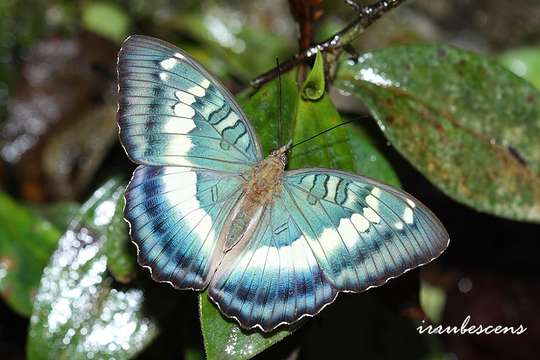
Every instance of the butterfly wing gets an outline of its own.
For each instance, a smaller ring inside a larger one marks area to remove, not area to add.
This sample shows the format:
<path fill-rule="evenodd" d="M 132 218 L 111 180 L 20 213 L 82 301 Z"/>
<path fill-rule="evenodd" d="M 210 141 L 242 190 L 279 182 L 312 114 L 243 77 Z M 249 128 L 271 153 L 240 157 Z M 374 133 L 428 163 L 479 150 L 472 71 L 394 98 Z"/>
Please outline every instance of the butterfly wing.
<path fill-rule="evenodd" d="M 239 243 L 220 259 L 223 250 L 219 242 L 219 236 L 231 210 L 243 195 L 244 173 L 261 159 L 260 146 L 245 116 L 228 91 L 187 55 L 176 47 L 156 39 L 132 35 L 123 45 L 118 58 L 119 88 L 119 124 L 121 141 L 131 159 L 139 165 L 126 192 L 126 219 L 130 222 L 132 238 L 138 247 L 138 261 L 150 269 L 155 280 L 169 282 L 179 288 L 204 289 L 210 281 L 209 295 L 226 315 L 235 318 L 246 328 L 258 327 L 267 332 L 284 323 L 292 323 L 306 315 L 313 315 L 333 300 L 339 291 L 359 291 L 383 284 L 387 280 L 437 257 L 448 245 L 448 236 L 443 226 L 425 206 L 409 195 L 370 179 L 332 170 L 310 169 L 288 172 L 273 201 L 265 210 L 252 239 Z"/>
<path fill-rule="evenodd" d="M 224 224 L 230 211 L 242 194 L 243 179 L 239 176 L 227 173 L 183 167 L 157 167 L 140 165 L 136 170 L 126 192 L 125 218 L 129 222 L 132 239 L 138 249 L 138 260 L 141 265 L 150 268 L 153 278 L 158 281 L 170 283 L 177 288 L 202 290 L 206 287 L 216 265 L 215 255 L 222 252 L 218 239 L 220 231 Z"/>
<path fill-rule="evenodd" d="M 149 37 L 136 35 L 128 38 L 123 44 L 118 57 L 119 99 L 118 121 L 121 141 L 129 157 L 138 164 L 159 166 L 170 165 L 204 168 L 221 171 L 236 172 L 245 171 L 261 159 L 260 146 L 253 131 L 244 114 L 231 95 L 224 87 L 188 55 L 176 47 L 160 40 Z"/>
<path fill-rule="evenodd" d="M 264 211 L 255 234 L 251 240 L 238 244 L 227 253 L 217 270 L 209 286 L 208 294 L 226 316 L 235 318 L 245 328 L 257 327 L 269 332 L 281 324 L 291 324 L 306 314 L 315 314 L 326 304 L 335 298 L 337 291 L 331 286 L 304 236 L 289 212 L 283 199 L 279 197 Z"/>
<path fill-rule="evenodd" d="M 325 274 L 336 289 L 343 291 L 360 291 L 383 284 L 390 279 L 398 276 L 411 269 L 429 262 L 440 255 L 448 247 L 449 237 L 444 227 L 432 212 L 418 200 L 406 193 L 368 178 L 334 170 L 324 169 L 302 169 L 288 172 L 285 178 L 285 185 L 291 213 L 296 220 Z"/>
<path fill-rule="evenodd" d="M 141 264 L 150 268 L 154 279 L 172 283 L 176 288 L 204 289 L 215 267 L 215 257 L 222 252 L 217 239 L 229 213 L 241 195 L 243 179 L 236 174 L 247 172 L 261 157 L 260 146 L 245 116 L 229 92 L 188 55 L 174 46 L 157 39 L 143 36 L 131 36 L 124 42 L 118 57 L 119 97 L 118 123 L 121 141 L 129 157 L 141 166 L 136 170 L 126 192 L 125 216 L 131 226 L 131 237 L 138 247 L 138 259 Z"/>
<path fill-rule="evenodd" d="M 448 246 L 448 235 L 440 222 L 425 206 L 408 194 L 370 179 L 333 170 L 319 169 L 304 169 L 286 173 L 283 184 L 272 205 L 267 209 L 253 238 L 248 242 L 232 249 L 225 257 L 209 286 L 209 295 L 225 315 L 237 319 L 242 326 L 247 328 L 258 327 L 268 332 L 283 323 L 291 324 L 304 316 L 315 315 L 326 305 L 332 302 L 339 291 L 362 291 L 381 284 L 435 258 Z"/>

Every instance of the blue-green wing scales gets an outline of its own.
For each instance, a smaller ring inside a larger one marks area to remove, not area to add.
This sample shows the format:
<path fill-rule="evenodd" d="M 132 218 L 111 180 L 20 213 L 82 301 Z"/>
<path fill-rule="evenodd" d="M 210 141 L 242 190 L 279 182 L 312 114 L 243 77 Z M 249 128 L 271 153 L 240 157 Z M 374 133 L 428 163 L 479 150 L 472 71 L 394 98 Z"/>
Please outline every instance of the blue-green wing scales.
<path fill-rule="evenodd" d="M 328 281 L 302 233 L 286 207 L 286 203 L 279 197 L 266 210 L 260 221 L 257 231 L 250 240 L 239 244 L 226 254 L 209 286 L 208 294 L 226 316 L 234 318 L 245 328 L 259 328 L 265 331 L 271 331 L 281 324 L 290 324 L 304 316 L 316 314 L 323 306 L 335 298 L 337 292 Z"/>
<path fill-rule="evenodd" d="M 305 169 L 287 172 L 282 184 L 278 189 L 273 202 L 266 210 L 253 237 L 239 244 L 226 254 L 209 285 L 209 295 L 225 315 L 236 319 L 245 328 L 258 328 L 268 332 L 283 324 L 290 324 L 306 316 L 315 315 L 326 305 L 332 302 L 339 292 L 357 292 L 381 285 L 390 279 L 436 258 L 448 245 L 448 235 L 439 220 L 422 204 L 410 195 L 370 179 L 333 170 L 321 169 Z"/>
<path fill-rule="evenodd" d="M 335 288 L 341 291 L 360 291 L 383 284 L 389 279 L 398 276 L 411 269 L 431 261 L 442 253 L 448 245 L 449 237 L 444 227 L 432 212 L 418 200 L 406 193 L 368 178 L 328 169 L 304 169 L 288 172 L 285 178 L 285 187 L 289 201 L 289 208 L 300 227 L 324 272 Z"/>
<path fill-rule="evenodd" d="M 126 192 L 125 218 L 129 222 L 132 240 L 138 247 L 138 262 L 151 270 L 152 276 L 157 281 L 168 282 L 177 288 L 202 290 L 206 287 L 219 259 L 215 257 L 222 252 L 222 244 L 218 242 L 220 233 L 229 213 L 243 193 L 242 185 L 245 181 L 239 176 L 213 171 L 183 167 L 156 167 L 140 165 L 136 170 Z"/>
<path fill-rule="evenodd" d="M 129 157 L 138 164 L 158 166 L 186 166 L 233 172 L 244 172 L 261 159 L 260 147 L 253 131 L 244 114 L 232 96 L 225 88 L 186 53 L 174 46 L 163 41 L 149 37 L 136 35 L 128 38 L 123 44 L 118 57 L 119 97 L 118 123 L 120 130 L 120 139 Z"/>

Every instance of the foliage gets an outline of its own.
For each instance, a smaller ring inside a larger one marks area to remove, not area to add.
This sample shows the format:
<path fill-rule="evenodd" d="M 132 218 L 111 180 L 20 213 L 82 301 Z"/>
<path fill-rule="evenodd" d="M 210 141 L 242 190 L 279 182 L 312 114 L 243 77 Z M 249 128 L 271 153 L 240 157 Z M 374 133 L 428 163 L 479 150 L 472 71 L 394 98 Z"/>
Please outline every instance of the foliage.
<path fill-rule="evenodd" d="M 29 359 L 56 358 L 81 359 L 111 357 L 122 359 L 130 358 L 144 348 L 156 335 L 156 325 L 142 313 L 144 294 L 141 289 L 133 288 L 125 289 L 115 289 L 111 279 L 107 274 L 107 260 L 116 255 L 107 253 L 111 247 L 104 245 L 109 242 L 122 242 L 126 235 L 124 231 L 118 231 L 110 228 L 119 226 L 123 229 L 122 213 L 115 210 L 123 204 L 122 197 L 124 185 L 115 180 L 110 180 L 97 190 L 93 195 L 81 208 L 60 240 L 57 248 L 44 271 L 34 304 L 31 321 L 27 351 Z"/>
<path fill-rule="evenodd" d="M 476 210 L 517 221 L 540 222 L 540 66 L 538 48 L 519 48 L 491 58 L 442 44 L 408 44 L 367 52 L 354 59 L 318 52 L 312 67 L 303 64 L 256 89 L 247 88 L 236 96 L 254 126 L 265 154 L 291 140 L 293 145 L 344 122 L 351 121 L 292 149 L 289 168 L 331 167 L 361 174 L 401 187 L 395 158 L 385 141 L 448 197 Z M 0 294 L 7 305 L 21 316 L 31 317 L 27 343 L 28 358 L 132 358 L 142 354 L 169 329 L 176 329 L 176 320 L 166 327 L 151 316 L 146 306 L 155 288 L 144 283 L 148 275 L 139 271 L 122 214 L 124 184 L 113 175 L 127 175 L 132 170 L 117 144 L 114 149 L 95 158 L 91 167 L 80 166 L 87 180 L 75 183 L 88 195 L 102 179 L 108 179 L 82 206 L 75 202 L 88 197 L 53 198 L 50 204 L 31 204 L 34 188 L 26 185 L 8 195 L 11 183 L 4 181 L 4 166 L 0 171 L 0 244 Z M 114 122 L 110 89 L 114 75 L 103 63 L 112 63 L 111 53 L 129 33 L 146 33 L 169 40 L 186 49 L 235 90 L 245 87 L 250 79 L 275 65 L 275 57 L 286 57 L 294 52 L 293 38 L 275 30 L 284 24 L 273 16 L 223 3 L 209 6 L 207 2 L 188 2 L 174 7 L 166 0 L 156 2 L 155 9 L 143 0 L 82 2 L 80 6 L 68 1 L 31 1 L 31 11 L 11 0 L 0 3 L 0 116 L 4 110 L 4 100 L 15 92 L 14 80 L 27 75 L 14 59 L 50 35 L 74 39 L 65 48 L 86 48 L 85 36 L 98 35 L 100 45 L 88 45 L 89 52 L 74 60 L 85 58 L 80 71 L 90 68 L 103 75 L 95 81 L 103 84 L 103 93 L 67 91 L 90 100 L 62 115 L 62 122 L 47 128 L 47 134 L 41 134 L 32 159 L 41 158 L 40 149 L 54 148 L 83 164 L 90 156 L 82 150 L 82 142 L 99 143 L 97 128 L 97 120 Z M 346 340 L 355 342 L 356 333 L 364 342 L 356 350 L 358 356 L 375 357 L 383 353 L 393 358 L 405 353 L 420 357 L 440 356 L 438 345 L 425 339 L 413 338 L 414 322 L 399 316 L 398 311 L 368 296 L 356 301 L 342 301 L 321 314 L 321 323 L 353 322 L 355 332 Z M 297 332 L 306 337 L 331 336 L 317 321 L 304 321 L 292 327 L 282 327 L 269 334 L 241 329 L 236 322 L 225 318 L 203 292 L 198 297 L 202 341 L 189 343 L 182 351 L 186 358 L 200 358 L 203 350 L 208 359 L 248 359 Z M 429 319 L 440 322 L 448 299 L 443 287 L 421 282 L 420 302 Z M 392 340 L 371 329 L 383 318 L 385 327 L 404 335 L 399 347 L 377 348 L 376 342 Z M 64 158 L 50 157 L 46 160 L 66 179 Z M 310 344 L 306 354 L 329 352 L 325 344 Z M 50 133 L 73 128 L 63 139 Z M 177 301 L 163 296 L 156 300 L 159 305 Z M 63 88 L 82 86 L 69 80 L 61 83 Z M 189 317 L 197 311 L 193 306 L 181 310 Z M 72 126 L 72 118 L 81 119 L 82 127 Z M 341 97 L 330 95 L 333 87 L 340 89 Z M 340 101 L 357 106 L 345 111 Z M 333 18 L 320 25 L 321 29 L 335 23 Z M 10 37 L 9 27 L 21 28 Z M 348 354 L 341 345 L 335 354 Z M 165 313 L 177 304 L 162 306 Z M 36 185 L 31 178 L 20 183 Z M 0 148 L 8 141 L 1 135 Z M 20 56 L 17 62 L 33 61 Z M 185 331 L 198 333 L 198 329 L 191 327 Z M 364 106 L 374 121 L 366 117 Z"/>
<path fill-rule="evenodd" d="M 399 181 L 378 150 L 367 142 L 361 140 L 361 126 L 351 132 L 343 131 L 328 137 L 322 137 L 313 141 L 311 150 L 302 149 L 298 156 L 295 151 L 291 157 L 290 168 L 296 168 L 310 166 L 321 166 L 359 172 L 396 185 Z M 209 299 L 206 292 L 199 295 L 201 323 L 208 358 L 249 358 L 282 339 L 295 329 L 280 329 L 268 335 L 253 331 L 248 332 L 240 328 L 235 322 L 225 319 Z M 328 96 L 322 92 L 321 98 L 313 100 L 305 100 L 298 88 L 293 74 L 287 74 L 281 78 L 283 122 L 283 126 L 289 128 L 293 125 L 292 140 L 302 139 L 342 122 L 338 113 Z M 252 119 L 264 149 L 268 150 L 280 146 L 275 141 L 278 131 L 276 124 L 270 128 L 261 126 L 269 115 L 279 117 L 279 102 L 277 98 L 279 91 L 279 80 L 267 84 L 251 97 L 243 96 L 239 99 L 249 118 Z M 313 69 L 302 88 L 314 87 L 324 89 L 324 70 L 322 66 L 322 55 L 319 55 L 319 66 Z M 374 159 L 377 165 L 365 168 L 374 172 L 361 171 L 364 164 L 356 159 Z M 354 141 L 363 141 L 363 146 L 353 147 Z M 353 141 L 349 141 L 348 133 L 352 134 Z M 332 141 L 333 146 L 327 146 L 328 141 Z M 317 91 L 306 90 L 312 94 Z"/>
<path fill-rule="evenodd" d="M 119 42 L 123 40 L 128 34 L 129 22 L 130 20 L 121 8 L 105 2 L 92 2 L 87 5 L 84 10 L 82 19 L 83 21 L 83 25 L 87 30 L 92 31 L 114 41 Z"/>
<path fill-rule="evenodd" d="M 32 299 L 38 285 L 43 269 L 55 247 L 60 234 L 59 230 L 46 220 L 32 214 L 31 210 L 15 202 L 6 195 L 0 193 L 0 290 L 3 297 L 16 311 L 23 315 L 29 316 L 32 310 Z"/>
<path fill-rule="evenodd" d="M 432 182 L 449 196 L 478 210 L 513 219 L 540 222 L 540 98 L 540 92 L 526 82 L 502 68 L 497 64 L 476 54 L 442 45 L 407 45 L 364 54 L 356 62 L 344 61 L 336 77 L 336 86 L 360 98 L 372 113 L 385 135 L 402 154 Z"/>
<path fill-rule="evenodd" d="M 529 47 L 527 48 L 522 48 L 505 52 L 498 57 L 499 62 L 517 75 L 527 80 L 538 88 L 540 89 L 540 48 L 536 47 Z"/>

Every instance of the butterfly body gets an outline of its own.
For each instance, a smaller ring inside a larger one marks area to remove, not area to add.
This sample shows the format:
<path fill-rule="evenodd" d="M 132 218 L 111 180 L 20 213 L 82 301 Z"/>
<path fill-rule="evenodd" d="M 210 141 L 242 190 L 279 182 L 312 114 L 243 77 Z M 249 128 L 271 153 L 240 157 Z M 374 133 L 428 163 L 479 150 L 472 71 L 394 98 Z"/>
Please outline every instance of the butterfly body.
<path fill-rule="evenodd" d="M 331 169 L 317 168 L 286 170 L 289 143 L 263 158 L 259 142 L 246 116 L 229 92 L 191 57 L 171 44 L 146 36 L 132 36 L 124 42 L 118 58 L 119 92 L 118 122 L 121 142 L 129 158 L 139 164 L 126 190 L 125 218 L 129 223 L 132 240 L 138 250 L 138 263 L 148 268 L 156 281 L 166 282 L 179 289 L 207 290 L 208 295 L 226 316 L 237 320 L 242 327 L 270 331 L 283 324 L 291 324 L 306 316 L 313 316 L 334 300 L 339 292 L 358 292 L 381 285 L 411 269 L 429 262 L 441 254 L 448 246 L 449 238 L 444 227 L 432 212 L 413 196 L 372 179 Z"/>
<path fill-rule="evenodd" d="M 224 228 L 223 231 L 225 235 L 225 243 L 224 252 L 228 251 L 242 239 L 250 239 L 259 221 L 264 210 L 273 200 L 277 192 L 280 191 L 281 184 L 287 159 L 286 154 L 289 149 L 285 146 L 272 152 L 267 158 L 261 161 L 249 171 L 248 179 L 243 186 L 243 195 L 238 203 L 232 211 L 230 216 L 231 224 L 229 228 Z"/>

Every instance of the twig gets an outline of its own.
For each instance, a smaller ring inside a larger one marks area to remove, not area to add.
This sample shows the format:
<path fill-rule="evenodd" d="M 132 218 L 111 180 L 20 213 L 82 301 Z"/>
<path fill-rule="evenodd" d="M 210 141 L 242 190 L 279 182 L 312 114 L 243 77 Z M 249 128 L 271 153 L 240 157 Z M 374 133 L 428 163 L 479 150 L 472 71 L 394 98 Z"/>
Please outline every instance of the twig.
<path fill-rule="evenodd" d="M 289 0 L 288 2 L 291 13 L 298 25 L 299 37 L 299 47 L 301 51 L 307 49 L 313 45 L 314 33 L 314 28 L 313 23 L 320 18 L 322 11 L 320 10 L 316 10 L 315 7 L 320 4 L 321 0 Z"/>
<path fill-rule="evenodd" d="M 277 67 L 255 78 L 251 83 L 254 88 L 258 88 L 264 84 L 276 78 L 278 73 L 282 74 L 292 69 L 306 60 L 316 55 L 317 51 L 326 52 L 337 51 L 354 40 L 368 27 L 388 11 L 402 4 L 406 0 L 380 0 L 371 5 L 359 6 L 358 15 L 354 20 L 343 29 L 328 39 L 301 51 L 288 60 L 280 64 L 279 68 Z"/>
<path fill-rule="evenodd" d="M 298 27 L 298 37 L 299 51 L 303 51 L 311 47 L 314 42 L 315 28 L 314 23 L 322 16 L 322 10 L 317 10 L 316 6 L 320 5 L 322 0 L 288 0 L 290 11 Z M 297 79 L 299 83 L 304 83 L 306 68 L 302 66 L 299 70 Z"/>

